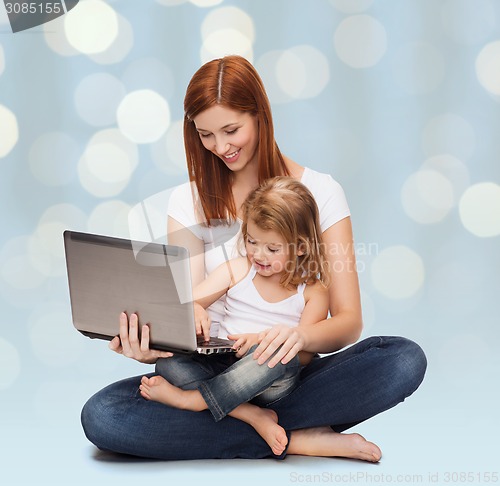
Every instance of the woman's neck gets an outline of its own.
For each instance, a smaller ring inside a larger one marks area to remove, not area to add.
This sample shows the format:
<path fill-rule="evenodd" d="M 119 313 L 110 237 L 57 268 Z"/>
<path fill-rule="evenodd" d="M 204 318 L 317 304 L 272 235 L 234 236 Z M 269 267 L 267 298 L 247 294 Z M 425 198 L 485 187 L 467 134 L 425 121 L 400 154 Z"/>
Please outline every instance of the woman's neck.
<path fill-rule="evenodd" d="M 240 210 L 241 206 L 250 192 L 258 187 L 259 183 L 258 176 L 258 165 L 255 163 L 249 163 L 243 170 L 233 173 L 232 191 L 238 218 L 242 216 Z M 300 180 L 304 171 L 304 168 L 286 156 L 284 157 L 286 165 L 291 177 Z"/>
<path fill-rule="evenodd" d="M 258 187 L 258 178 L 256 177 L 253 179 L 246 179 L 240 178 L 233 181 L 232 188 L 232 192 L 238 217 L 241 218 L 242 216 L 241 211 L 241 207 L 247 197 L 250 193 L 252 191 Z"/>
<path fill-rule="evenodd" d="M 294 161 L 289 158 L 285 156 L 283 156 L 285 161 L 286 166 L 291 177 L 292 177 L 300 181 L 302 177 L 304 171 L 304 167 L 301 166 Z"/>

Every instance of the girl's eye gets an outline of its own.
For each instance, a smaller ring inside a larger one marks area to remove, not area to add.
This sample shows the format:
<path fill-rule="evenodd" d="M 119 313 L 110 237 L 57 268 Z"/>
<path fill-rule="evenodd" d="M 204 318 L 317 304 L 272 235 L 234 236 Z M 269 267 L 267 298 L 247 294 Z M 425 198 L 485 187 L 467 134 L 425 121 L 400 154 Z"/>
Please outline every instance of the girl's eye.
<path fill-rule="evenodd" d="M 228 135 L 231 135 L 237 132 L 238 128 L 228 131 L 226 131 L 227 136 Z"/>
<path fill-rule="evenodd" d="M 205 138 L 207 138 L 212 135 L 210 134 L 199 133 L 200 137 Z"/>
<path fill-rule="evenodd" d="M 255 243 L 256 242 L 247 238 L 247 243 L 251 245 L 254 245 Z"/>
<path fill-rule="evenodd" d="M 271 253 L 275 253 L 279 252 L 279 249 L 271 248 L 269 248 L 269 250 Z"/>

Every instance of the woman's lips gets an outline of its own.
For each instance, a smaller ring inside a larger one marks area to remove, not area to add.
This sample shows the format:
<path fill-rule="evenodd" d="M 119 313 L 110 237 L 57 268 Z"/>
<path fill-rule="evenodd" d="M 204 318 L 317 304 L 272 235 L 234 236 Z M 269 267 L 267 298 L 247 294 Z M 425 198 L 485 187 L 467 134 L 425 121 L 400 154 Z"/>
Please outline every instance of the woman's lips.
<path fill-rule="evenodd" d="M 223 160 L 230 163 L 234 162 L 238 159 L 241 149 L 238 149 L 238 150 L 231 153 L 226 156 L 223 156 Z"/>

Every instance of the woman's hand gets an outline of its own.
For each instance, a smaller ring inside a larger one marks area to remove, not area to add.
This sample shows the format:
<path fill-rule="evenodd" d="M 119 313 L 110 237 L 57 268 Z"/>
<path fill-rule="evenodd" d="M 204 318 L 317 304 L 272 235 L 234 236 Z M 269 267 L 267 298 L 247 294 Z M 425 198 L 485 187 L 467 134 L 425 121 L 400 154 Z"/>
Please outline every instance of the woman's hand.
<path fill-rule="evenodd" d="M 272 368 L 281 361 L 284 365 L 292 360 L 295 355 L 305 347 L 305 341 L 301 327 L 290 327 L 282 325 L 278 325 L 264 331 L 259 334 L 259 345 L 253 354 L 254 359 L 257 359 L 259 364 L 265 363 L 275 352 L 281 345 L 281 347 L 274 357 L 269 361 L 268 366 Z"/>
<path fill-rule="evenodd" d="M 244 334 L 227 335 L 228 339 L 236 341 L 235 342 L 232 348 L 236 350 L 236 357 L 240 358 L 244 356 L 252 346 L 259 343 L 259 334 L 255 333 L 248 333 Z"/>
<path fill-rule="evenodd" d="M 109 348 L 114 351 L 125 356 L 136 360 L 142 363 L 150 364 L 154 363 L 160 358 L 164 358 L 171 357 L 173 354 L 169 352 L 156 350 L 149 348 L 149 325 L 141 325 L 141 338 L 139 341 L 139 327 L 138 316 L 132 313 L 130 317 L 130 323 L 126 314 L 122 311 L 120 318 L 119 336 L 114 337 L 109 344 Z"/>

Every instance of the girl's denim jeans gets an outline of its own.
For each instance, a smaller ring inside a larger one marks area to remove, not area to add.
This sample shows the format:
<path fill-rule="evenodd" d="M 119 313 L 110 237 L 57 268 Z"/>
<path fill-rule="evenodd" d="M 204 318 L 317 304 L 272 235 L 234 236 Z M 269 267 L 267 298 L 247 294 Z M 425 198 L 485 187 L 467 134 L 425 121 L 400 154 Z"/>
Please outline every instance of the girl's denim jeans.
<path fill-rule="evenodd" d="M 252 401 L 258 406 L 266 406 L 290 393 L 295 387 L 299 381 L 300 364 L 297 356 L 285 365 L 280 363 L 271 369 L 265 364 L 260 366 L 251 354 L 258 345 L 254 345 L 241 359 L 237 359 L 234 353 L 215 354 L 207 355 L 200 354 L 188 355 L 176 355 L 171 358 L 159 359 L 156 365 L 156 373 L 162 376 L 171 383 L 183 389 L 199 389 L 209 409 L 216 421 L 220 420 L 241 403 Z"/>

